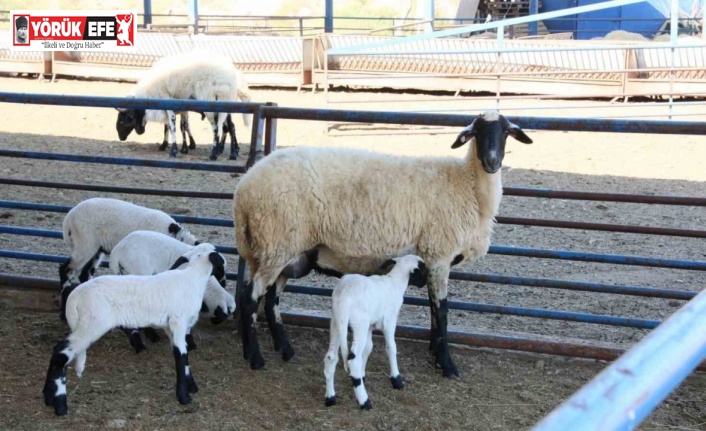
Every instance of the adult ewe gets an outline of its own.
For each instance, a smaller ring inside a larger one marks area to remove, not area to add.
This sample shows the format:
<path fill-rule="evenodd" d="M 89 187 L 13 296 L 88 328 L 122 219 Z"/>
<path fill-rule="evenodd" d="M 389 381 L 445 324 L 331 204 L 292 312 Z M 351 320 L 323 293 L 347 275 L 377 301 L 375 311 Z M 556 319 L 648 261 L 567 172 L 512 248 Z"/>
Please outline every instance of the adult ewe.
<path fill-rule="evenodd" d="M 333 274 L 353 273 L 372 274 L 388 259 L 414 253 L 425 261 L 429 271 L 428 288 L 431 310 L 431 333 L 430 348 L 435 352 L 436 362 L 446 377 L 458 376 L 458 372 L 449 354 L 447 335 L 447 284 L 451 265 L 474 260 L 486 253 L 502 193 L 500 172 L 508 135 L 528 145 L 532 140 L 518 127 L 493 110 L 476 117 L 458 136 L 451 148 L 470 143 L 466 158 L 397 157 L 362 151 L 325 148 L 290 148 L 277 151 L 253 166 L 240 180 L 234 194 L 235 235 L 241 257 L 245 259 L 250 271 L 249 281 L 240 298 L 241 320 L 244 354 L 254 370 L 264 365 L 255 333 L 255 323 L 258 301 L 268 291 L 265 306 L 277 310 L 278 296 L 288 279 L 284 269 L 304 256 L 313 256 L 317 267 Z M 278 330 L 273 332 L 276 348 L 284 348 L 283 357 L 293 355 L 279 318 Z"/>
<path fill-rule="evenodd" d="M 250 101 L 249 90 L 241 72 L 235 68 L 231 61 L 217 54 L 190 52 L 163 58 L 154 65 L 129 93 L 128 97 L 180 99 L 189 99 L 209 101 Z M 143 134 L 148 121 L 160 122 L 166 124 L 169 132 L 171 146 L 170 155 L 175 158 L 177 154 L 176 134 L 176 112 L 171 110 L 124 109 L 120 108 L 116 125 L 120 139 L 124 141 L 133 129 L 139 134 Z M 213 146 L 210 159 L 214 161 L 223 150 L 226 131 L 231 135 L 231 148 L 230 159 L 236 159 L 239 153 L 233 122 L 228 113 L 205 113 L 213 129 Z M 250 124 L 250 114 L 242 114 L 246 125 Z M 182 127 L 188 129 L 188 119 L 184 122 L 184 114 L 182 114 Z M 188 154 L 185 137 L 181 151 Z M 224 139 L 219 139 L 219 132 L 223 128 Z M 166 138 L 160 149 L 166 149 Z"/>

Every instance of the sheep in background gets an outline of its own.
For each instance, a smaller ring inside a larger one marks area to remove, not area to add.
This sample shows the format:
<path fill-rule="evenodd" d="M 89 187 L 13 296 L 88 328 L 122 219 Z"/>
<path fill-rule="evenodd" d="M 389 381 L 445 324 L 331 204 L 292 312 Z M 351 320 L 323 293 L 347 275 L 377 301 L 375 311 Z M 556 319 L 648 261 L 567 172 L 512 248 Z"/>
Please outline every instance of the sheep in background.
<path fill-rule="evenodd" d="M 451 148 L 470 144 L 466 158 L 401 157 L 347 149 L 294 147 L 276 151 L 253 166 L 240 180 L 234 192 L 235 235 L 241 257 L 246 260 L 250 275 L 239 302 L 244 353 L 253 370 L 265 366 L 255 332 L 256 313 L 259 300 L 268 291 L 264 307 L 279 315 L 278 296 L 288 280 L 283 270 L 305 252 L 316 249 L 316 266 L 332 273 L 374 274 L 387 259 L 412 253 L 421 256 L 429 270 L 428 288 L 431 314 L 431 347 L 445 377 L 457 376 L 458 372 L 450 356 L 447 335 L 447 284 L 451 265 L 472 261 L 486 254 L 502 194 L 501 169 L 508 135 L 526 144 L 533 142 L 520 128 L 495 111 L 489 111 L 476 117 L 458 136 Z M 283 359 L 291 358 L 293 352 L 281 324 L 281 318 L 277 318 L 279 328 L 273 333 L 276 347 L 283 348 Z"/>
<path fill-rule="evenodd" d="M 209 101 L 250 101 L 249 90 L 242 73 L 235 68 L 231 60 L 215 53 L 199 52 L 189 52 L 163 58 L 155 64 L 131 90 L 128 97 L 186 99 Z M 176 158 L 177 150 L 175 127 L 176 111 L 167 110 L 119 109 L 117 127 L 121 141 L 134 128 L 138 134 L 143 134 L 146 121 L 162 122 L 168 126 L 171 146 L 170 155 Z M 239 150 L 232 121 L 227 119 L 228 113 L 204 113 L 211 125 L 213 133 L 213 146 L 210 159 L 214 161 L 223 150 L 224 144 L 219 137 L 219 131 L 225 127 L 231 135 L 231 147 L 230 160 L 238 158 Z M 242 114 L 246 125 L 250 124 L 250 114 Z M 183 145 L 182 152 L 188 151 Z"/>
<path fill-rule="evenodd" d="M 106 198 L 91 198 L 81 202 L 69 211 L 63 221 L 63 238 L 70 250 L 70 258 L 59 267 L 61 290 L 61 319 L 65 321 L 65 308 L 66 300 L 76 284 L 84 282 L 93 276 L 103 254 L 110 254 L 114 247 L 127 235 L 138 230 L 150 230 L 169 235 L 189 245 L 195 245 L 199 242 L 190 232 L 175 221 L 172 217 L 161 211 L 140 206 L 121 200 Z"/>
<path fill-rule="evenodd" d="M 189 367 L 186 339 L 186 334 L 198 319 L 199 310 L 208 281 L 224 263 L 222 256 L 215 252 L 200 251 L 189 257 L 189 264 L 183 269 L 176 269 L 149 276 L 120 276 L 108 275 L 95 278 L 81 285 L 67 298 L 67 320 L 71 329 L 70 335 L 55 346 L 50 362 L 43 391 L 45 405 L 54 407 L 55 415 L 63 415 L 67 413 L 66 373 L 68 364 L 75 358 L 77 374 L 80 378 L 85 367 L 87 349 L 107 332 L 118 327 L 153 327 L 166 329 L 172 342 L 177 374 L 176 395 L 180 405 L 192 402 L 189 394 L 199 391 Z"/>
<path fill-rule="evenodd" d="M 118 243 L 111 252 L 109 266 L 111 273 L 118 275 L 151 275 L 168 270 L 183 256 L 187 256 L 198 250 L 216 252 L 214 245 L 206 243 L 201 243 L 196 246 L 191 246 L 161 233 L 152 231 L 136 231 L 129 234 Z M 235 300 L 233 295 L 224 289 L 226 282 L 225 263 L 213 277 L 209 279 L 201 310 L 210 314 L 212 324 L 219 324 L 228 319 L 235 310 Z M 127 333 L 132 347 L 139 353 L 146 349 L 136 328 L 127 328 Z M 192 339 L 188 339 L 187 344 L 191 346 L 190 351 L 196 347 Z M 186 258 L 180 261 L 186 264 Z"/>
<path fill-rule="evenodd" d="M 326 396 L 325 403 L 327 407 L 336 404 L 334 380 L 339 348 L 344 362 L 344 370 L 349 371 L 357 401 L 361 409 L 370 410 L 372 405 L 365 389 L 365 371 L 368 358 L 373 348 L 372 329 L 382 330 L 385 340 L 387 354 L 391 369 L 389 379 L 394 389 L 403 390 L 404 384 L 397 365 L 397 350 L 394 336 L 398 318 L 407 286 L 413 284 L 422 287 L 426 282 L 426 268 L 424 263 L 418 256 L 409 255 L 389 260 L 382 266 L 387 275 L 376 275 L 368 277 L 356 274 L 343 275 L 333 292 L 332 299 L 332 316 L 330 324 L 330 342 L 329 349 L 324 359 L 324 374 L 326 378 Z M 347 344 L 349 324 L 352 330 L 353 338 L 350 355 Z"/>

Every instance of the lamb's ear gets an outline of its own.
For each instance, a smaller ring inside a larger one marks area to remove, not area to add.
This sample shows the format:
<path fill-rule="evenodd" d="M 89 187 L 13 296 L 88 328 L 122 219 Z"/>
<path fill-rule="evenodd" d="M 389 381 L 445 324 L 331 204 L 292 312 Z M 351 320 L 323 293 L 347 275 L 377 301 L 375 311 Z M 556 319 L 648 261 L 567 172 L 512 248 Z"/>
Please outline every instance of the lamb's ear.
<path fill-rule="evenodd" d="M 532 139 L 527 136 L 519 126 L 512 123 L 508 121 L 509 127 L 509 133 L 512 137 L 521 142 L 525 144 L 531 144 L 533 143 Z"/>
<path fill-rule="evenodd" d="M 212 263 L 214 267 L 224 267 L 225 263 L 225 260 L 219 253 L 215 252 L 211 252 L 209 255 L 209 259 L 211 263 Z"/>
<path fill-rule="evenodd" d="M 470 125 L 463 129 L 461 133 L 457 137 L 455 141 L 450 148 L 454 149 L 458 148 L 465 144 L 472 139 L 475 135 L 476 131 L 475 126 L 477 119 L 475 119 Z"/>
<path fill-rule="evenodd" d="M 389 273 L 396 264 L 397 262 L 393 259 L 389 259 L 383 263 L 380 267 L 380 271 L 385 274 Z"/>
<path fill-rule="evenodd" d="M 428 278 L 428 270 L 426 265 L 422 260 L 418 264 L 417 268 L 414 269 L 410 276 L 409 283 L 407 284 L 422 288 L 427 284 Z"/>
<path fill-rule="evenodd" d="M 126 108 L 114 108 L 119 112 L 124 113 L 130 111 L 130 109 Z"/>
<path fill-rule="evenodd" d="M 182 256 L 178 258 L 170 268 L 169 270 L 173 270 L 178 268 L 182 265 L 189 262 L 189 259 L 183 256 Z"/>

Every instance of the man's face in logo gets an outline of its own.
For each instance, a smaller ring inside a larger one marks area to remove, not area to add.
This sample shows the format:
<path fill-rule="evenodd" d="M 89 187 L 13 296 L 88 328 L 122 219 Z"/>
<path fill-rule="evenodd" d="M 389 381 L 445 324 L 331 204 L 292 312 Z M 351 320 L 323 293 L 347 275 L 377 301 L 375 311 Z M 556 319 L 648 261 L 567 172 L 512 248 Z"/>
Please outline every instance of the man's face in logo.
<path fill-rule="evenodd" d="M 28 27 L 20 27 L 15 31 L 17 31 L 17 35 L 19 39 L 21 39 L 26 40 L 27 38 Z"/>

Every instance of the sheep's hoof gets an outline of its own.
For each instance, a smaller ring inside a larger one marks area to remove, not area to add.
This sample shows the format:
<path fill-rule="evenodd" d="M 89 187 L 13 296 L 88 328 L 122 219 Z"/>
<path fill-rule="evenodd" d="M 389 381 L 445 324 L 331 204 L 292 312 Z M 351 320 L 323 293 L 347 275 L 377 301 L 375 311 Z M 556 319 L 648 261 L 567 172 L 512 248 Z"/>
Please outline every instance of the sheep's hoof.
<path fill-rule="evenodd" d="M 224 322 L 224 320 L 220 318 L 216 317 L 211 317 L 211 319 L 210 320 L 213 325 L 218 325 Z"/>
<path fill-rule="evenodd" d="M 178 401 L 181 405 L 185 405 L 189 404 L 193 401 L 187 391 L 183 393 L 177 393 L 177 397 Z"/>
<path fill-rule="evenodd" d="M 333 396 L 325 398 L 325 406 L 328 407 L 334 406 L 336 403 L 336 397 L 334 394 Z"/>
<path fill-rule="evenodd" d="M 232 151 L 229 157 L 230 160 L 236 160 L 239 156 L 239 152 L 237 151 L 233 152 Z"/>
<path fill-rule="evenodd" d="M 181 153 L 184 154 L 188 154 L 189 152 L 189 150 L 187 146 L 183 146 L 180 150 Z"/>
<path fill-rule="evenodd" d="M 45 384 L 45 388 L 44 386 L 43 393 L 46 407 L 47 406 L 52 406 L 54 403 L 54 395 L 50 389 L 48 387 L 46 383 Z"/>
<path fill-rule="evenodd" d="M 54 398 L 54 411 L 56 416 L 62 416 L 66 415 L 68 411 L 67 400 L 66 395 L 59 395 Z"/>
<path fill-rule="evenodd" d="M 443 377 L 451 379 L 456 379 L 460 377 L 458 371 L 456 367 L 453 363 L 450 363 L 445 367 L 442 366 Z"/>
<path fill-rule="evenodd" d="M 209 157 L 209 160 L 213 161 L 217 160 L 218 156 L 218 154 L 216 154 L 212 153 Z"/>
<path fill-rule="evenodd" d="M 143 331 L 144 335 L 151 341 L 149 342 L 155 343 L 160 342 L 161 338 L 155 329 L 150 327 L 151 328 L 144 328 Z"/>
<path fill-rule="evenodd" d="M 264 359 L 258 350 L 255 354 L 251 355 L 250 362 L 250 366 L 252 370 L 257 370 L 263 368 L 265 364 L 265 360 Z"/>
<path fill-rule="evenodd" d="M 146 346 L 145 348 L 144 344 L 140 343 L 139 345 L 134 345 L 133 348 L 135 349 L 135 353 L 138 354 L 142 353 L 142 352 L 146 351 Z"/>
<path fill-rule="evenodd" d="M 295 354 L 294 350 L 291 346 L 287 340 L 282 348 L 282 358 L 285 362 L 289 362 Z"/>
<path fill-rule="evenodd" d="M 404 383 L 401 375 L 397 375 L 396 377 L 390 377 L 390 380 L 393 388 L 397 390 L 402 390 L 404 387 Z"/>
<path fill-rule="evenodd" d="M 193 150 L 196 149 L 196 144 L 194 140 L 190 138 L 190 140 L 189 149 Z"/>
<path fill-rule="evenodd" d="M 159 151 L 165 151 L 168 145 L 168 143 L 167 142 L 163 142 L 159 147 Z"/>
<path fill-rule="evenodd" d="M 360 409 L 363 410 L 372 410 L 372 404 L 370 400 L 371 399 L 369 399 L 365 401 L 365 403 L 360 406 Z"/>

